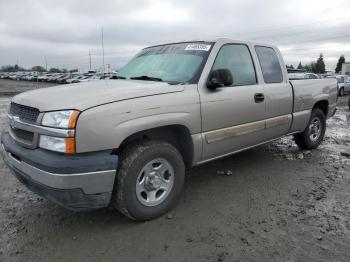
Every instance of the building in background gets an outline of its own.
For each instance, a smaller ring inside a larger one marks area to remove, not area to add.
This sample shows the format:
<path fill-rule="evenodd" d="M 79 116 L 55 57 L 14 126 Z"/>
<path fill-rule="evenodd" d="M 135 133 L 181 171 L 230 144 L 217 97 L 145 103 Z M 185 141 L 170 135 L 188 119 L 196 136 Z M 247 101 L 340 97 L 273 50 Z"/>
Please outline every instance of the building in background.
<path fill-rule="evenodd" d="M 341 74 L 344 75 L 350 75 L 350 63 L 348 62 L 342 64 L 342 69 Z"/>

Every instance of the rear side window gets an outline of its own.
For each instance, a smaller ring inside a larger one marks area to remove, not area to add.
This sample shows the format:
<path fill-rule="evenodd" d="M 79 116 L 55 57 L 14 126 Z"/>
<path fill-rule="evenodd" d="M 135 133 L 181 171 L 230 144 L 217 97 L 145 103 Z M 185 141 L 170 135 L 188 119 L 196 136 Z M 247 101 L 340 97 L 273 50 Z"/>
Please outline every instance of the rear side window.
<path fill-rule="evenodd" d="M 246 45 L 236 44 L 229 44 L 223 46 L 220 50 L 217 56 L 213 66 L 212 70 L 223 69 L 229 69 L 233 76 L 234 86 L 244 85 L 252 85 L 257 83 L 254 65 L 252 59 L 249 49 Z"/>
<path fill-rule="evenodd" d="M 279 83 L 283 81 L 283 76 L 280 63 L 279 62 L 277 55 L 274 49 L 273 48 L 260 46 L 256 46 L 255 48 L 261 68 L 263 75 L 265 83 Z"/>

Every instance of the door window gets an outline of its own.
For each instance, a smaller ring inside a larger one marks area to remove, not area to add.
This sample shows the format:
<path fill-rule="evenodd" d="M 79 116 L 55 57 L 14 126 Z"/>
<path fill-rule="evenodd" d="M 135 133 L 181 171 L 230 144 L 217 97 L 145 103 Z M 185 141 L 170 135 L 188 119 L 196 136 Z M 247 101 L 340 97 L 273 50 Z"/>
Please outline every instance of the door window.
<path fill-rule="evenodd" d="M 222 69 L 226 69 L 230 70 L 233 77 L 234 86 L 243 85 L 252 85 L 257 83 L 256 75 L 254 66 L 250 52 L 246 45 L 234 44 L 230 44 L 228 45 L 224 45 L 220 50 L 217 56 L 213 66 L 212 70 Z"/>

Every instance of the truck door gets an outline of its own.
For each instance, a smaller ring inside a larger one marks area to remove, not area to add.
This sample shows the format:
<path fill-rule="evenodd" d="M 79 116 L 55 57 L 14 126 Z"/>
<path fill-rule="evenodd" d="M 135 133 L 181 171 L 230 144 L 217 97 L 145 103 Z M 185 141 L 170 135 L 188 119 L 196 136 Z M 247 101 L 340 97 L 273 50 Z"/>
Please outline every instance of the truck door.
<path fill-rule="evenodd" d="M 238 43 L 236 44 L 227 43 L 213 49 L 214 55 L 217 51 L 216 57 L 210 57 L 208 61 L 208 66 L 212 63 L 212 68 L 206 68 L 206 78 L 211 70 L 222 69 L 229 69 L 233 77 L 233 85 L 228 87 L 224 87 L 211 90 L 207 88 L 205 80 L 199 83 L 199 90 L 201 101 L 203 148 L 203 161 L 230 153 L 256 144 L 263 141 L 263 131 L 265 127 L 265 102 L 263 92 L 263 86 L 258 84 L 256 72 L 250 49 L 247 45 Z"/>
<path fill-rule="evenodd" d="M 286 75 L 286 70 L 282 68 L 283 62 L 279 52 L 270 47 L 260 46 L 255 46 L 255 50 L 258 58 L 260 67 L 263 75 L 265 100 L 266 104 L 266 128 L 264 132 L 264 140 L 267 141 L 274 139 L 287 134 L 290 128 L 292 121 L 293 93 L 292 88 Z"/>

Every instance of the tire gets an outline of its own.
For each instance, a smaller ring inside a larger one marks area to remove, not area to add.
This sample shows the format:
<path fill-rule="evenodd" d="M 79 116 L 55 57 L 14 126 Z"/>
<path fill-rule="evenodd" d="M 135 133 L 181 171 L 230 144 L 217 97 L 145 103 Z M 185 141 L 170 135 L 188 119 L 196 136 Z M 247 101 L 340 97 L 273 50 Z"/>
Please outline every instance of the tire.
<path fill-rule="evenodd" d="M 116 182 L 114 186 L 114 191 L 112 197 L 111 205 L 127 217 L 137 221 L 147 221 L 158 217 L 166 213 L 172 208 L 179 198 L 183 188 L 185 176 L 185 165 L 182 157 L 176 148 L 167 142 L 159 141 L 145 141 L 138 144 L 132 145 L 122 152 L 118 169 Z M 166 187 L 166 190 L 161 189 Z"/>
<path fill-rule="evenodd" d="M 301 133 L 296 134 L 294 135 L 294 139 L 296 143 L 300 148 L 305 149 L 315 149 L 320 145 L 323 140 L 325 134 L 326 128 L 326 117 L 324 113 L 321 109 L 317 108 L 316 108 L 312 110 L 311 116 L 309 122 L 305 130 Z"/>
<path fill-rule="evenodd" d="M 339 96 L 344 96 L 344 88 L 341 88 L 339 91 Z"/>
<path fill-rule="evenodd" d="M 348 105 L 350 111 L 350 96 L 348 99 Z"/>

